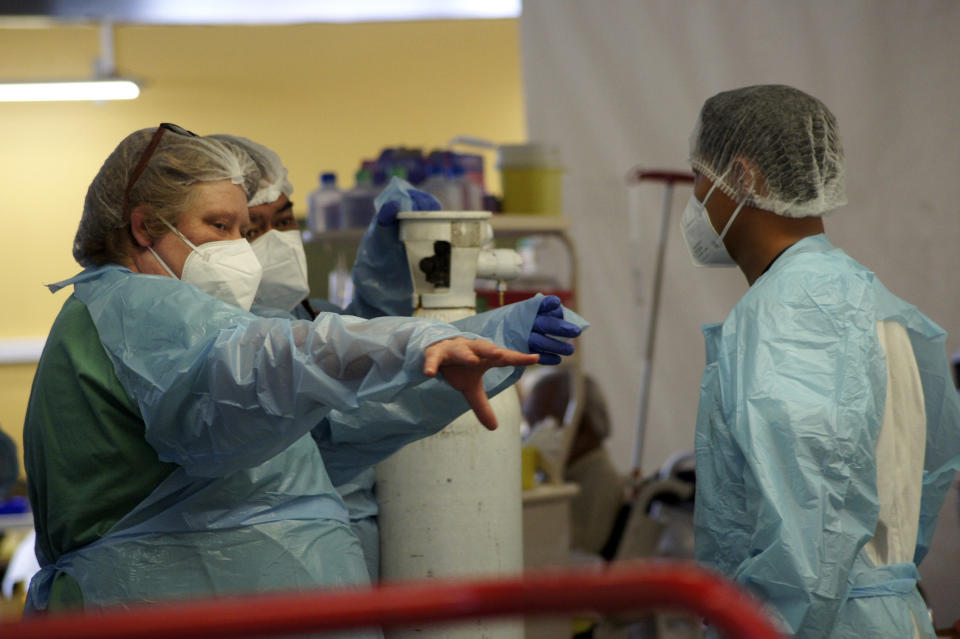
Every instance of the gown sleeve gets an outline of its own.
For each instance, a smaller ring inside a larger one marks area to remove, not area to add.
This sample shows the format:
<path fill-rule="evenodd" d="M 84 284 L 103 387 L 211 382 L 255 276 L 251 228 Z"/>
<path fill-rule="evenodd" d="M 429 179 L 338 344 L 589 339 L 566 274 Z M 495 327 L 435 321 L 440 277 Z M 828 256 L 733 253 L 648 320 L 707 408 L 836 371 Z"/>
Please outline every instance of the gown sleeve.
<path fill-rule="evenodd" d="M 357 410 L 348 411 L 334 410 L 312 432 L 334 485 L 348 480 L 368 467 L 379 462 L 409 442 L 439 431 L 469 408 L 462 395 L 438 378 L 404 389 L 393 401 L 384 403 L 365 403 Z M 530 299 L 452 322 L 456 328 L 475 334 L 505 348 L 528 352 L 527 342 L 543 296 L 538 294 Z M 515 383 L 523 372 L 523 368 L 495 368 L 487 371 L 482 379 L 488 396 L 493 397 Z M 589 325 L 587 321 L 565 308 L 565 319 L 584 329 Z"/>
<path fill-rule="evenodd" d="M 469 335 L 441 322 L 409 318 L 383 318 L 367 321 L 325 312 L 312 322 L 259 317 L 214 299 L 190 285 L 170 278 L 142 275 L 115 269 L 104 277 L 75 284 L 76 295 L 87 305 L 103 344 L 126 391 L 138 405 L 146 426 L 146 440 L 156 449 L 161 460 L 181 464 L 191 475 L 214 476 L 263 463 L 311 430 L 332 408 L 350 413 L 364 404 L 390 402 L 404 387 L 419 384 L 428 379 L 422 372 L 424 349 L 435 341 Z"/>
<path fill-rule="evenodd" d="M 412 314 L 413 286 L 404 247 L 399 238 L 398 225 L 380 226 L 375 215 L 361 241 L 351 275 L 354 285 L 354 298 L 344 311 L 348 314 L 368 318 L 384 316 L 408 316 Z"/>

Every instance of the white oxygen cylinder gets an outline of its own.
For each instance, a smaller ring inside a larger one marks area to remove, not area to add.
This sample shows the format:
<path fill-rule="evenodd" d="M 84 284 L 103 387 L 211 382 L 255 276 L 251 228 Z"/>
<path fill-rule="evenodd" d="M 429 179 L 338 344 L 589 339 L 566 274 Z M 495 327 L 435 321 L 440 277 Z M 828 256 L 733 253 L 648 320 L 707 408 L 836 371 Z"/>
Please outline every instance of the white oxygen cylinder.
<path fill-rule="evenodd" d="M 499 425 L 496 431 L 487 431 L 469 410 L 435 435 L 410 444 L 376 466 L 381 544 L 381 580 L 388 581 L 518 575 L 523 571 L 522 528 L 520 401 L 513 386 L 491 400 Z M 489 239 L 490 229 L 482 212 L 431 212 L 401 213 L 401 239 L 405 241 L 416 293 L 415 316 L 451 321 L 475 314 L 473 284 L 481 245 Z M 475 619 L 453 625 L 416 627 L 386 632 L 387 639 L 523 639 L 523 620 Z M 455 282 L 445 287 L 428 284 L 416 267 L 423 258 L 433 254 L 436 238 L 452 243 L 450 270 Z M 442 220 L 413 231 L 405 217 L 429 217 L 466 215 L 469 220 Z"/>

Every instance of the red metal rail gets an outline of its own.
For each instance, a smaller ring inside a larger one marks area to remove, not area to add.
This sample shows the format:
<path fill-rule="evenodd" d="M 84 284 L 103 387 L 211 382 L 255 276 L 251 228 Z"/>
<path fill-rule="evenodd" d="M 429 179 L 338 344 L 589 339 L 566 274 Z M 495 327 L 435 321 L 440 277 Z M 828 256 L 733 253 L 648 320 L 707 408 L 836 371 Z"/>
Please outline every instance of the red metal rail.
<path fill-rule="evenodd" d="M 631 170 L 627 175 L 627 180 L 628 184 L 634 184 L 645 181 L 656 181 L 665 182 L 669 184 L 678 183 L 694 183 L 694 176 L 692 172 L 663 169 L 648 170 L 637 168 Z"/>
<path fill-rule="evenodd" d="M 10 639 L 150 639 L 267 636 L 379 627 L 389 628 L 484 617 L 557 614 L 568 616 L 586 612 L 609 612 L 658 609 L 682 610 L 701 616 L 728 637 L 747 639 L 783 639 L 752 598 L 728 581 L 688 563 L 658 562 L 629 565 L 603 571 L 542 573 L 515 579 L 405 583 L 362 589 L 275 594 L 164 604 L 93 614 L 67 614 L 30 618 L 19 623 L 0 623 L 0 637 Z"/>

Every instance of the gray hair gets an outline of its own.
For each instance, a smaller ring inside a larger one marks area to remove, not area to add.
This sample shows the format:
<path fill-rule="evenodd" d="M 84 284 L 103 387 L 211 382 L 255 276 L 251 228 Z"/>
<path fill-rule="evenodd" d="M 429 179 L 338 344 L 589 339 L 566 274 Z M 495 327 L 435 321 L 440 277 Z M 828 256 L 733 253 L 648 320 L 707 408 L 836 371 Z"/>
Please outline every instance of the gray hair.
<path fill-rule="evenodd" d="M 146 226 L 152 236 L 160 236 L 167 230 L 160 220 L 165 219 L 174 226 L 179 216 L 189 205 L 193 191 L 190 187 L 198 182 L 228 180 L 242 187 L 249 199 L 255 191 L 260 176 L 255 164 L 241 148 L 229 143 L 204 137 L 193 137 L 165 131 L 142 173 L 131 188 L 127 207 L 124 211 L 124 194 L 130 178 L 157 128 L 138 130 L 124 138 L 106 160 L 88 188 L 81 220 L 74 240 L 73 255 L 84 268 L 120 262 L 128 256 L 130 245 L 130 210 L 145 204 L 150 211 Z"/>

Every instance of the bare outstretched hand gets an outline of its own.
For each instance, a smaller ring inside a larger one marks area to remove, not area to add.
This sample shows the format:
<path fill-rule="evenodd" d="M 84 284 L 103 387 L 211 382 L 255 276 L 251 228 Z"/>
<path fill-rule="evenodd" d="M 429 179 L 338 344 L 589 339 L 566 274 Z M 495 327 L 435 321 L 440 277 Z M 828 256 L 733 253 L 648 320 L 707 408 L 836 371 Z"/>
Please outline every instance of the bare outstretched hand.
<path fill-rule="evenodd" d="M 459 337 L 445 340 L 431 344 L 425 351 L 424 374 L 433 378 L 439 371 L 447 383 L 462 393 L 480 422 L 489 430 L 497 429 L 497 420 L 482 383 L 482 376 L 489 368 L 504 366 L 528 366 L 538 363 L 539 354 L 528 354 L 503 348 L 484 340 Z"/>

